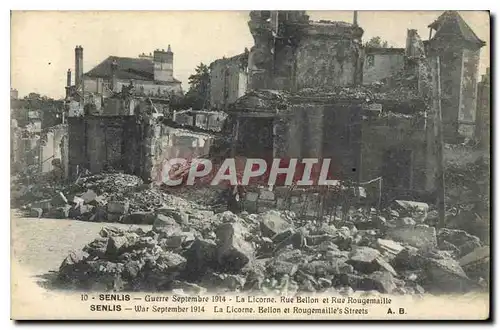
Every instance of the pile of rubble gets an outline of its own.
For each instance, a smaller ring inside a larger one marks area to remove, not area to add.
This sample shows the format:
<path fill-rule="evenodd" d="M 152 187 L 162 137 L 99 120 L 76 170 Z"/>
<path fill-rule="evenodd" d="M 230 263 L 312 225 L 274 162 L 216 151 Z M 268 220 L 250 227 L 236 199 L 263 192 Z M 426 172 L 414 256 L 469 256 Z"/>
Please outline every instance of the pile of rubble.
<path fill-rule="evenodd" d="M 445 179 L 446 187 L 446 204 L 450 209 L 447 218 L 447 226 L 451 228 L 463 229 L 472 234 L 478 236 L 482 241 L 489 242 L 490 232 L 491 234 L 490 221 L 490 162 L 489 157 L 480 157 L 475 161 L 460 165 L 459 161 L 448 161 L 446 165 Z"/>
<path fill-rule="evenodd" d="M 339 218 L 302 222 L 290 211 L 279 212 L 274 210 L 259 214 L 244 213 L 236 215 L 228 211 L 216 214 L 210 211 L 191 210 L 187 213 L 179 213 L 165 208 L 156 210 L 151 231 L 131 227 L 128 231 L 105 226 L 99 236 L 79 253 L 71 253 L 61 264 L 58 278 L 68 286 L 88 290 L 137 291 L 172 291 L 177 293 L 200 294 L 209 291 L 246 291 L 267 294 L 271 293 L 290 294 L 297 292 L 328 292 L 377 291 L 383 293 L 406 294 L 420 294 L 426 292 L 459 292 L 484 289 L 489 281 L 489 246 L 483 246 L 479 239 L 460 230 L 443 229 L 439 231 L 425 224 L 428 208 L 426 204 L 398 200 L 395 208 L 369 214 L 351 209 L 349 219 L 344 221 Z"/>
<path fill-rule="evenodd" d="M 48 183 L 43 184 L 39 183 L 27 186 L 16 198 L 22 209 L 31 217 L 69 218 L 87 221 L 102 222 L 119 222 L 131 224 L 152 224 L 154 219 L 154 211 L 168 205 L 172 212 L 176 210 L 193 208 L 204 209 L 201 205 L 169 194 L 152 184 L 146 184 L 138 177 L 121 173 L 104 173 L 80 178 L 74 183 L 70 185 L 52 185 Z"/>
<path fill-rule="evenodd" d="M 340 100 L 362 100 L 367 102 L 374 101 L 381 101 L 386 100 L 403 102 L 420 100 L 420 97 L 415 89 L 404 86 L 386 86 L 381 81 L 370 85 L 350 87 L 340 86 L 324 88 L 304 88 L 293 95 L 296 97 L 315 97 L 334 98 Z"/>

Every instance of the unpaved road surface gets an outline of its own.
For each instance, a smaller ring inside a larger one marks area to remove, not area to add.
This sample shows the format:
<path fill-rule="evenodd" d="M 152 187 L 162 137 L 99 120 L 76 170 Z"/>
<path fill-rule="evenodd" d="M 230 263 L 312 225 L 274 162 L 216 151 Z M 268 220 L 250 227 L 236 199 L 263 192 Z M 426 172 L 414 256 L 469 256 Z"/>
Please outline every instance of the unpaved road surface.
<path fill-rule="evenodd" d="M 16 264 L 32 277 L 33 281 L 42 286 L 47 287 L 49 279 L 53 277 L 53 271 L 57 271 L 64 258 L 72 251 L 76 251 L 80 250 L 87 244 L 96 238 L 102 227 L 109 226 L 115 226 L 119 228 L 128 228 L 132 226 L 128 225 L 111 223 L 96 223 L 65 219 L 29 218 L 21 217 L 13 211 L 11 215 L 11 261 Z M 134 225 L 134 227 L 141 227 L 145 230 L 149 230 L 153 226 L 147 225 Z"/>

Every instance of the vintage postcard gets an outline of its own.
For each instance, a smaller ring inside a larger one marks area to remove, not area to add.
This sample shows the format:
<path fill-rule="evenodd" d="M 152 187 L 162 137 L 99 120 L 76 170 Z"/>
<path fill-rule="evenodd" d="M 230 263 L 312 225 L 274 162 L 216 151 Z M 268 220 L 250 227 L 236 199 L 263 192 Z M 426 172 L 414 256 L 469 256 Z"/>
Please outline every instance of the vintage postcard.
<path fill-rule="evenodd" d="M 487 320 L 490 316 L 490 12 L 483 11 L 17 11 L 11 11 L 11 318 L 17 320 L 63 319 L 220 320 Z"/>

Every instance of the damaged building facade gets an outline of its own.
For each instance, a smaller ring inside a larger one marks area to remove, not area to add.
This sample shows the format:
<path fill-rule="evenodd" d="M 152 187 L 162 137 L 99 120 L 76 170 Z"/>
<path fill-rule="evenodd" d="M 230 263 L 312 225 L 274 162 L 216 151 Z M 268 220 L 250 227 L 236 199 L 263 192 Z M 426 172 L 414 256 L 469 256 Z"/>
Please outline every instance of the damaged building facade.
<path fill-rule="evenodd" d="M 355 55 L 345 47 L 339 50 L 331 45 L 350 44 L 356 39 L 336 40 L 330 27 L 335 24 L 340 32 L 341 22 L 310 22 L 304 11 L 266 12 L 262 18 L 261 13 L 252 12 L 252 18 L 249 24 L 255 43 L 251 52 L 217 60 L 211 64 L 211 105 L 217 109 L 225 110 L 247 91 L 265 89 L 295 91 L 312 86 L 347 86 L 353 83 L 352 71 L 356 68 L 356 84 L 369 85 L 380 83 L 405 71 L 405 64 L 408 56 L 407 51 L 412 46 L 407 44 L 404 48 L 362 47 L 359 43 Z M 444 138 L 445 143 L 460 143 L 466 138 L 481 139 L 476 120 L 478 92 L 478 70 L 480 50 L 485 44 L 456 11 L 446 11 L 429 25 L 430 30 L 429 39 L 423 41 L 426 57 L 441 57 L 440 68 Z M 357 57 L 357 62 L 344 60 L 349 56 Z M 416 34 L 417 30 L 407 30 L 408 35 Z M 330 58 L 327 54 L 335 55 Z M 407 43 L 413 38 L 409 37 Z"/>
<path fill-rule="evenodd" d="M 70 106 L 70 116 L 82 115 L 84 111 L 102 113 L 114 113 L 117 108 L 128 107 L 127 112 L 133 112 L 136 104 L 117 104 L 113 98 L 114 94 L 123 92 L 132 94 L 136 97 L 147 97 L 159 99 L 168 99 L 173 95 L 182 95 L 181 82 L 174 77 L 173 70 L 173 63 L 174 55 L 169 44 L 167 51 L 163 49 L 156 49 L 151 57 L 142 55 L 137 58 L 110 56 L 86 73 L 83 73 L 83 49 L 80 45 L 75 48 L 75 84 L 71 85 L 71 69 L 67 73 L 67 80 L 66 95 Z"/>
<path fill-rule="evenodd" d="M 476 137 L 478 137 L 479 142 L 482 147 L 489 148 L 490 142 L 490 133 L 491 117 L 490 113 L 491 101 L 490 96 L 491 92 L 490 79 L 490 68 L 487 68 L 486 73 L 482 76 L 481 80 L 478 85 L 477 109 L 476 122 Z"/>
<path fill-rule="evenodd" d="M 433 145 L 428 137 L 431 133 L 427 118 L 429 99 L 430 70 L 425 57 L 424 46 L 415 30 L 408 31 L 407 49 L 394 51 L 401 69 L 394 68 L 394 74 L 376 80 L 378 84 L 363 84 L 365 58 L 361 40 L 364 31 L 355 23 L 335 22 L 310 22 L 304 12 L 251 12 L 249 25 L 256 44 L 249 53 L 249 91 L 234 103 L 228 112 L 231 132 L 233 138 L 232 153 L 236 156 L 270 158 L 331 158 L 330 171 L 339 179 L 362 183 L 382 179 L 384 191 L 400 196 L 411 197 L 426 195 L 433 193 L 435 169 Z"/>
<path fill-rule="evenodd" d="M 472 29 L 456 11 L 446 11 L 429 25 L 430 31 L 429 39 L 426 43 L 427 53 L 431 56 L 439 56 L 441 60 L 440 76 L 441 78 L 442 110 L 445 143 L 453 143 L 463 141 L 464 137 L 470 138 L 474 137 L 476 119 L 478 72 L 480 52 L 481 48 L 485 46 L 485 42 L 479 39 Z"/>
<path fill-rule="evenodd" d="M 244 53 L 228 58 L 218 59 L 210 64 L 210 103 L 212 108 L 221 110 L 225 110 L 229 105 L 233 103 L 239 98 L 244 95 L 247 90 L 248 76 L 248 57 L 249 53 L 246 48 Z"/>
<path fill-rule="evenodd" d="M 28 96 L 21 99 L 15 98 L 11 98 L 11 137 L 10 141 L 11 153 L 11 169 L 13 173 L 35 175 L 49 175 L 54 170 L 59 170 L 58 176 L 64 178 L 67 174 L 67 165 L 68 131 L 67 126 L 64 122 L 64 101 L 43 97 L 35 93 L 30 93 Z"/>
<path fill-rule="evenodd" d="M 170 99 L 172 95 L 182 95 L 181 82 L 173 77 L 173 54 L 169 45 L 167 51 L 157 49 L 152 56 L 141 55 L 137 58 L 128 58 L 111 56 L 83 75 L 82 60 L 83 49 L 78 45 L 75 50 L 75 85 L 71 85 L 71 71 L 68 71 L 67 101 L 68 107 L 69 143 L 68 168 L 69 176 L 73 178 L 84 172 L 97 173 L 110 170 L 118 171 L 139 176 L 146 181 L 161 180 L 164 162 L 172 158 L 182 157 L 189 158 L 207 154 L 211 142 L 223 120 L 211 120 L 213 113 L 191 114 L 193 120 L 183 123 L 184 115 L 169 110 Z"/>

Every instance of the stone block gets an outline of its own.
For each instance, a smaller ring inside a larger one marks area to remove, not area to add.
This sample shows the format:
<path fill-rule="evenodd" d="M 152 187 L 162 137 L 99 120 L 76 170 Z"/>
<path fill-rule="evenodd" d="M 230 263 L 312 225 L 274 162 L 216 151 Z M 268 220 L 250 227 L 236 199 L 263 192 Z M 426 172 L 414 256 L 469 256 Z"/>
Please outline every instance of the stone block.
<path fill-rule="evenodd" d="M 107 221 L 107 213 L 105 207 L 101 206 L 96 206 L 93 213 L 88 219 L 88 221 L 95 222 L 100 222 Z"/>
<path fill-rule="evenodd" d="M 124 216 L 123 214 L 111 213 L 107 212 L 106 219 L 105 221 L 110 222 L 122 222 L 122 220 Z"/>
<path fill-rule="evenodd" d="M 252 201 L 245 200 L 243 203 L 244 207 L 245 210 L 250 213 L 256 213 L 258 212 L 257 203 Z"/>
<path fill-rule="evenodd" d="M 285 275 L 294 276 L 298 269 L 298 265 L 295 263 L 279 260 L 274 260 L 274 261 L 267 265 L 267 270 L 269 273 L 279 277 Z"/>
<path fill-rule="evenodd" d="M 139 240 L 139 236 L 134 233 L 128 233 L 123 236 L 112 236 L 108 239 L 108 243 L 106 249 L 106 255 L 113 256 L 118 255 L 122 253 L 129 247 L 134 245 Z"/>
<path fill-rule="evenodd" d="M 157 214 L 155 219 L 153 223 L 153 231 L 156 231 L 161 228 L 168 227 L 180 228 L 180 225 L 172 218 L 168 216 L 161 214 Z"/>
<path fill-rule="evenodd" d="M 278 199 L 277 197 L 276 205 L 278 209 L 283 210 L 287 208 L 287 201 L 283 198 L 279 197 Z"/>
<path fill-rule="evenodd" d="M 410 226 L 406 227 L 402 227 L 388 228 L 386 236 L 397 242 L 402 242 L 421 249 L 432 249 L 437 247 L 437 242 L 436 231 L 434 227 L 414 226 Z"/>
<path fill-rule="evenodd" d="M 391 240 L 387 240 L 378 238 L 380 239 L 377 239 L 377 248 L 382 252 L 388 252 L 394 255 L 394 256 L 398 254 L 402 251 L 404 247 L 400 244 Z"/>
<path fill-rule="evenodd" d="M 248 192 L 246 195 L 246 200 L 252 202 L 256 202 L 258 198 L 258 193 L 254 192 Z"/>
<path fill-rule="evenodd" d="M 188 224 L 189 222 L 189 214 L 179 210 L 171 208 L 164 207 L 156 210 L 156 214 L 164 215 L 174 219 L 178 224 Z"/>
<path fill-rule="evenodd" d="M 96 201 L 97 195 L 93 190 L 90 189 L 79 197 L 84 200 L 84 203 L 89 204 Z"/>
<path fill-rule="evenodd" d="M 129 207 L 129 202 L 127 201 L 109 201 L 107 205 L 107 209 L 108 213 L 112 213 L 117 214 L 124 215 L 128 213 Z"/>
<path fill-rule="evenodd" d="M 227 271 L 238 271 L 245 266 L 248 262 L 254 258 L 255 251 L 252 243 L 247 241 L 248 232 L 244 226 L 240 223 L 224 223 L 218 227 L 216 231 L 217 239 L 217 259 L 221 268 Z"/>
<path fill-rule="evenodd" d="M 123 219 L 123 223 L 128 224 L 140 224 L 151 225 L 154 223 L 155 217 L 153 213 L 149 212 L 133 212 L 133 213 L 126 215 Z"/>
<path fill-rule="evenodd" d="M 427 281 L 424 286 L 426 290 L 434 292 L 465 292 L 470 290 L 473 283 L 470 280 L 460 265 L 459 262 L 450 258 L 446 258 L 438 259 L 430 258 L 426 260 L 425 268 L 427 279 Z"/>
<path fill-rule="evenodd" d="M 186 255 L 187 262 L 186 269 L 190 272 L 189 276 L 193 278 L 197 278 L 203 275 L 203 274 L 208 268 L 212 268 L 212 269 L 217 267 L 217 256 L 216 251 L 217 247 L 214 241 L 210 240 L 202 239 L 196 239 L 186 252 L 185 257 Z"/>
<path fill-rule="evenodd" d="M 294 227 L 292 223 L 288 222 L 282 215 L 279 211 L 271 210 L 267 212 L 259 215 L 260 225 L 263 236 L 272 237 L 276 235 Z"/>
<path fill-rule="evenodd" d="M 259 199 L 264 200 L 273 201 L 275 200 L 275 196 L 274 192 L 267 190 L 261 190 L 259 197 Z"/>

